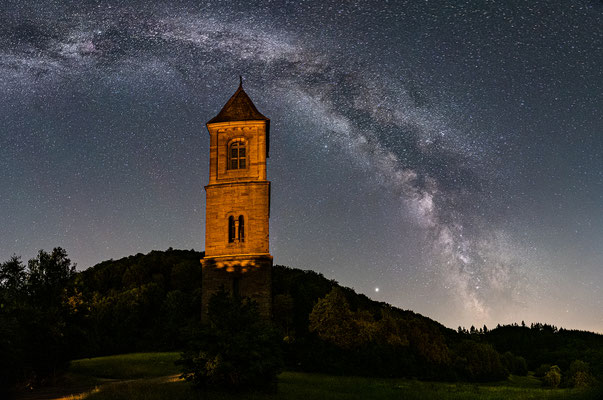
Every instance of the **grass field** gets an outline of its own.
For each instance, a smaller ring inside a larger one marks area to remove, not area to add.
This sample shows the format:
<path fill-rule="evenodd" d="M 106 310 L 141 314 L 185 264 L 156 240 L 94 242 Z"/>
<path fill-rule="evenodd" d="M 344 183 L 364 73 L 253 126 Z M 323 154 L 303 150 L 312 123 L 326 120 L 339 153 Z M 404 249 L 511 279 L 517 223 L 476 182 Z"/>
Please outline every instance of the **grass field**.
<path fill-rule="evenodd" d="M 73 361 L 68 375 L 71 382 L 96 382 L 88 390 L 70 399 L 108 400 L 129 399 L 136 400 L 175 399 L 173 400 L 212 399 L 220 400 L 249 399 L 265 400 L 272 399 L 288 399 L 293 400 L 328 399 L 415 399 L 419 400 L 444 399 L 592 399 L 600 398 L 593 392 L 574 389 L 545 389 L 540 387 L 540 381 L 532 377 L 521 377 L 513 376 L 507 381 L 485 384 L 426 382 L 404 379 L 379 379 L 359 377 L 347 377 L 291 372 L 284 372 L 279 377 L 277 393 L 227 393 L 214 391 L 202 393 L 194 389 L 188 383 L 178 379 L 178 372 L 173 362 L 179 357 L 178 353 L 138 353 Z"/>
<path fill-rule="evenodd" d="M 77 360 L 71 362 L 69 372 L 78 375 L 109 379 L 130 379 L 159 377 L 178 373 L 178 369 L 174 363 L 179 357 L 179 353 L 134 353 L 120 355 Z"/>

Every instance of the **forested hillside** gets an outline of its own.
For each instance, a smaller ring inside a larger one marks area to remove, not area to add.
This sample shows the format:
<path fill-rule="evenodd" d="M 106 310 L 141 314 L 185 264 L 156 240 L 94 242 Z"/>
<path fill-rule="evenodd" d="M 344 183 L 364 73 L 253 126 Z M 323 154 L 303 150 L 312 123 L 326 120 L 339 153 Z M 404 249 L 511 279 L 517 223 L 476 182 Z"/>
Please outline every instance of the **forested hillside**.
<path fill-rule="evenodd" d="M 454 331 L 422 315 L 373 300 L 344 287 L 318 273 L 275 265 L 273 272 L 273 320 L 280 332 L 287 369 L 344 374 L 405 377 L 415 377 L 423 379 L 480 381 L 503 379 L 510 374 L 526 374 L 529 368 L 544 378 L 559 371 L 561 385 L 593 384 L 603 373 L 603 335 L 560 329 L 546 324 L 520 325 Z M 192 333 L 198 331 L 200 318 L 201 270 L 200 261 L 204 253 L 182 250 L 156 251 L 103 262 L 82 272 L 76 272 L 63 249 L 56 249 L 50 253 L 42 252 L 26 264 L 16 257 L 0 264 L 0 348 L 2 359 L 0 385 L 6 388 L 17 382 L 38 382 L 64 368 L 70 359 L 138 351 L 182 350 Z"/>

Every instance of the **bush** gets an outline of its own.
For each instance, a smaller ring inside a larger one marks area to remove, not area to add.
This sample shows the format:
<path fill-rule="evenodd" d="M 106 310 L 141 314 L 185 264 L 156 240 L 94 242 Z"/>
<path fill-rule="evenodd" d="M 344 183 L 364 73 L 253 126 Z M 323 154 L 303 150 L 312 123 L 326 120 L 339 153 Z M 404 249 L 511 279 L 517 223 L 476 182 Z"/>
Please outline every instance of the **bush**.
<path fill-rule="evenodd" d="M 505 368 L 512 374 L 522 376 L 526 376 L 528 372 L 527 362 L 523 357 L 517 356 L 507 351 L 502 355 L 501 360 Z"/>
<path fill-rule="evenodd" d="M 459 371 L 463 371 L 467 379 L 473 381 L 490 381 L 506 379 L 509 374 L 501 362 L 499 353 L 490 345 L 467 340 L 463 342 L 457 350 L 457 357 L 455 361 L 455 366 Z"/>
<path fill-rule="evenodd" d="M 593 385 L 595 380 L 593 376 L 590 374 L 589 367 L 588 363 L 580 360 L 574 360 L 570 365 L 568 373 L 568 378 L 567 385 L 571 387 L 587 387 Z"/>
<path fill-rule="evenodd" d="M 558 387 L 561 381 L 561 371 L 559 367 L 555 365 L 554 364 L 544 376 L 543 379 L 543 384 L 548 387 L 554 388 Z"/>
<path fill-rule="evenodd" d="M 551 364 L 542 364 L 537 368 L 536 368 L 534 372 L 534 376 L 541 378 L 543 378 L 548 371 L 550 370 L 551 366 Z"/>
<path fill-rule="evenodd" d="M 256 303 L 232 297 L 222 289 L 211 298 L 208 307 L 208 323 L 198 333 L 188 349 L 177 363 L 181 365 L 182 377 L 198 387 L 217 387 L 237 390 L 251 388 L 267 389 L 275 387 L 277 374 L 281 372 L 283 364 L 279 336 L 271 324 L 260 317 Z"/>

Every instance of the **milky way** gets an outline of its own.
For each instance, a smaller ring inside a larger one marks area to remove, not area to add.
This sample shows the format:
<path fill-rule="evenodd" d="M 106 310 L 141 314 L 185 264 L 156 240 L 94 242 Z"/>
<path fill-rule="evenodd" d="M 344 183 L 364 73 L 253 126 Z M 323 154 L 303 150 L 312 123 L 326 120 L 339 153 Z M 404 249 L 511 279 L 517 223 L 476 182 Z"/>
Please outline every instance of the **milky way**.
<path fill-rule="evenodd" d="M 244 76 L 246 89 L 262 113 L 272 118 L 272 148 L 268 174 L 273 183 L 271 245 L 276 263 L 314 269 L 375 298 L 427 315 L 448 325 L 493 324 L 526 320 L 603 331 L 603 121 L 600 111 L 603 107 L 603 4 L 595 1 L 500 4 L 495 2 L 425 3 L 350 2 L 178 3 L 92 2 L 11 2 L 2 10 L 0 34 L 0 164 L 2 171 L 0 254 L 5 260 L 14 253 L 29 257 L 39 249 L 63 245 L 82 269 L 109 258 L 170 247 L 203 249 L 204 185 L 207 179 L 208 138 L 204 126 L 236 89 L 239 73 Z"/>

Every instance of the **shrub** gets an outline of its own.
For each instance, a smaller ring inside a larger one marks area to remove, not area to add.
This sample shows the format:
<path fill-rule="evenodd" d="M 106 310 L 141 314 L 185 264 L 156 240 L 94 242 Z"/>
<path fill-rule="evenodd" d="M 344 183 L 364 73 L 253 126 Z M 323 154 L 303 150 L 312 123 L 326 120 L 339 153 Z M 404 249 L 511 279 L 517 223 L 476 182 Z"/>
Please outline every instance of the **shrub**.
<path fill-rule="evenodd" d="M 571 387 L 586 387 L 591 386 L 594 382 L 594 377 L 590 374 L 589 367 L 588 363 L 580 360 L 574 360 L 570 365 L 568 373 L 568 378 L 567 385 Z"/>
<path fill-rule="evenodd" d="M 256 303 L 232 297 L 222 289 L 211 298 L 208 307 L 208 322 L 198 333 L 188 349 L 177 363 L 181 365 L 182 377 L 199 387 L 218 387 L 237 390 L 251 388 L 275 388 L 277 374 L 281 372 L 283 366 L 279 337 L 276 331 L 269 322 L 260 317 Z"/>
<path fill-rule="evenodd" d="M 543 382 L 545 386 L 553 388 L 557 388 L 559 385 L 561 381 L 561 371 L 560 369 L 557 365 L 553 365 L 549 370 L 544 376 L 543 378 Z"/>
<path fill-rule="evenodd" d="M 543 378 L 548 371 L 550 370 L 551 366 L 551 364 L 542 364 L 537 368 L 536 368 L 534 372 L 534 376 L 541 378 Z"/>
<path fill-rule="evenodd" d="M 507 378 L 508 372 L 501 362 L 499 353 L 490 345 L 476 342 L 469 340 L 465 340 L 457 350 L 457 358 L 455 361 L 455 365 L 458 370 L 463 371 L 466 378 L 472 381 L 493 381 Z"/>
<path fill-rule="evenodd" d="M 528 372 L 527 362 L 523 357 L 517 356 L 507 351 L 502 355 L 501 360 L 504 366 L 509 372 L 513 374 L 522 376 L 526 376 Z"/>

